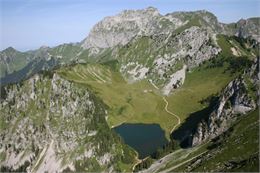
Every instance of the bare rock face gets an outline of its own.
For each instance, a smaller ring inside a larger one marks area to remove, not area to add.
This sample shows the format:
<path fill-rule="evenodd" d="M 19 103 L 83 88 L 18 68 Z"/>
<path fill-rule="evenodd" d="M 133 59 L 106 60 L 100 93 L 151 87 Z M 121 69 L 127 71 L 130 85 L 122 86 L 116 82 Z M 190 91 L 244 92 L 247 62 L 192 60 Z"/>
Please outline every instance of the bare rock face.
<path fill-rule="evenodd" d="M 154 35 L 149 37 L 139 37 L 131 41 L 119 51 L 118 57 L 116 57 L 120 62 L 121 66 L 120 71 L 128 81 L 132 82 L 146 78 L 153 81 L 162 90 L 165 95 L 169 95 L 172 90 L 181 86 L 184 82 L 186 71 L 198 66 L 205 61 L 216 57 L 221 50 L 217 45 L 212 42 L 212 35 L 205 29 L 197 26 L 193 26 L 188 28 L 177 34 L 175 33 Z"/>
<path fill-rule="evenodd" d="M 136 36 L 139 35 L 145 36 L 168 32 L 172 29 L 176 29 L 177 27 L 182 25 L 182 23 L 179 19 L 165 17 L 160 14 L 157 9 L 151 7 L 141 10 L 126 10 L 118 14 L 119 15 L 104 18 L 103 20 L 96 24 L 90 32 L 87 38 L 83 41 L 82 46 L 87 49 L 90 48 L 94 51 L 100 48 L 108 48 L 113 47 L 119 45 L 124 45 Z M 174 22 L 179 21 L 176 23 Z"/>
<path fill-rule="evenodd" d="M 232 81 L 228 85 L 223 91 L 219 99 L 215 109 L 211 113 L 206 121 L 204 120 L 198 124 L 197 128 L 192 136 L 192 146 L 198 145 L 202 143 L 207 140 L 211 139 L 219 135 L 223 132 L 227 130 L 230 126 L 239 116 L 244 115 L 253 110 L 257 107 L 255 99 L 249 93 L 249 87 L 245 79 L 246 78 L 254 85 L 256 86 L 259 79 L 257 76 L 257 72 L 259 67 L 255 62 L 252 67 L 247 70 L 243 76 Z"/>
<path fill-rule="evenodd" d="M 250 37 L 254 39 L 259 42 L 260 42 L 260 38 L 259 33 L 260 31 L 259 26 L 260 22 L 260 18 L 250 18 L 248 19 L 242 19 L 237 22 L 237 27 L 234 32 L 235 32 L 235 35 L 239 37 L 246 38 Z"/>
<path fill-rule="evenodd" d="M 245 38 L 251 36 L 259 41 L 258 30 L 259 22 L 259 18 L 250 19 L 243 21 L 239 21 L 236 25 L 232 24 L 224 24 L 220 23 L 215 15 L 207 11 L 203 10 L 191 12 L 175 12 L 164 15 L 161 15 L 157 9 L 152 7 L 147 8 L 142 10 L 126 10 L 114 16 L 106 17 L 101 21 L 96 24 L 90 32 L 86 39 L 82 40 L 81 46 L 86 49 L 90 49 L 90 52 L 94 53 L 98 53 L 100 49 L 116 47 L 115 46 L 119 45 L 126 45 L 130 41 L 137 36 L 149 36 L 159 34 L 165 34 L 170 33 L 178 29 L 181 29 L 182 26 L 198 26 L 208 30 L 212 34 L 218 34 L 241 35 Z"/>
<path fill-rule="evenodd" d="M 155 20 L 153 19 L 160 17 L 159 13 L 156 9 L 152 8 L 148 8 L 144 10 L 127 10 L 120 13 L 119 15 L 105 18 L 94 26 L 89 35 L 84 42 L 82 46 L 85 48 L 91 48 L 95 47 L 100 48 L 106 48 L 115 46 L 119 44 L 125 44 L 128 42 L 136 35 L 140 32 L 148 33 L 152 34 L 153 31 L 156 26 Z"/>
<path fill-rule="evenodd" d="M 171 40 L 170 38 L 166 46 L 174 50 L 170 56 L 173 59 L 182 59 L 188 62 L 187 63 L 188 68 L 192 68 L 197 66 L 202 63 L 202 62 L 210 59 L 217 55 L 217 54 L 222 50 L 212 43 L 211 44 L 211 39 L 212 35 L 205 29 L 195 26 L 194 26 L 185 30 L 181 33 L 175 37 L 173 36 Z"/>
<path fill-rule="evenodd" d="M 58 74 L 35 75 L 25 82 L 19 84 L 7 86 L 1 90 L 0 115 L 0 152 L 1 156 L 0 165 L 1 171 L 18 171 L 41 172 L 49 171 L 52 172 L 60 172 L 65 169 L 73 171 L 78 169 L 78 163 L 82 164 L 96 164 L 96 167 L 104 168 L 113 170 L 113 161 L 120 149 L 121 145 L 116 137 L 110 131 L 105 119 L 106 113 L 104 105 L 90 92 L 77 86 L 77 85 L 62 78 Z M 85 165 L 86 169 L 92 167 Z"/>
<path fill-rule="evenodd" d="M 170 76 L 170 81 L 166 84 L 162 90 L 163 90 L 163 94 L 165 95 L 169 95 L 172 90 L 177 88 L 183 84 L 185 80 L 185 75 L 187 66 L 185 64 L 182 69 L 174 73 Z"/>

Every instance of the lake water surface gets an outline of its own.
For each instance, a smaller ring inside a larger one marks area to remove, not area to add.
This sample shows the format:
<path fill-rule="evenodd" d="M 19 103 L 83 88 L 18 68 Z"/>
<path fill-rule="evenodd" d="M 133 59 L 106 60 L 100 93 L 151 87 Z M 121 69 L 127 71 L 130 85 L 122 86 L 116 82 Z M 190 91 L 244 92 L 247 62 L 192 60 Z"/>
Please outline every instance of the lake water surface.
<path fill-rule="evenodd" d="M 115 131 L 123 138 L 124 142 L 136 150 L 139 154 L 139 158 L 142 159 L 148 156 L 167 143 L 167 139 L 166 139 L 164 130 L 157 124 L 140 124 L 142 123 L 134 124 L 125 123 L 121 125 L 114 128 Z"/>

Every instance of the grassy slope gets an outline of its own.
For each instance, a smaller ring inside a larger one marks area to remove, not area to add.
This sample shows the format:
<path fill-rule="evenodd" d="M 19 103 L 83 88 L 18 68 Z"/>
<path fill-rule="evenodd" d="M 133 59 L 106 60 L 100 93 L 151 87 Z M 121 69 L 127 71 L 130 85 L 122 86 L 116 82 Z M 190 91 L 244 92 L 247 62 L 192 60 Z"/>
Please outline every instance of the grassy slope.
<path fill-rule="evenodd" d="M 201 101 L 209 96 L 219 93 L 237 74 L 232 74 L 226 70 L 229 64 L 225 63 L 221 66 L 212 68 L 208 68 L 211 62 L 206 62 L 206 63 L 195 69 L 191 72 L 187 73 L 185 81 L 182 87 L 176 90 L 173 94 L 169 96 L 168 101 L 169 99 L 169 110 L 175 113 L 180 117 L 182 121 L 186 119 L 190 114 L 202 109 L 208 106 L 199 102 Z M 226 38 L 222 36 L 218 36 L 218 43 L 222 50 L 221 54 L 216 58 L 227 57 L 233 58 L 231 50 L 232 45 L 228 42 Z"/>
<path fill-rule="evenodd" d="M 208 144 L 197 146 L 192 148 L 186 149 L 180 149 L 175 152 L 174 157 L 171 158 L 171 159 L 163 168 L 159 169 L 159 172 L 169 169 L 169 170 L 173 167 L 179 165 L 180 165 L 186 162 L 188 163 L 188 160 L 192 158 L 200 155 L 207 151 L 207 146 L 210 144 L 206 143 Z M 177 169 L 181 172 L 183 170 L 181 169 Z"/>
<path fill-rule="evenodd" d="M 225 61 L 224 66 L 215 68 L 204 68 L 208 64 L 203 65 L 199 68 L 188 74 L 184 85 L 174 93 L 168 98 L 170 103 L 169 107 L 172 107 L 171 111 L 173 111 L 181 116 L 182 120 L 186 118 L 189 114 L 189 112 L 196 110 L 202 109 L 205 105 L 199 103 L 199 101 L 212 93 L 216 93 L 220 91 L 230 80 L 239 74 L 239 71 L 231 75 L 230 72 L 224 72 L 228 65 Z M 252 154 L 259 150 L 258 145 L 259 143 L 258 136 L 257 136 L 259 127 L 257 125 L 259 121 L 258 110 L 253 112 L 238 122 L 235 126 L 235 131 L 231 138 L 227 139 L 229 141 L 224 143 L 224 150 L 208 163 L 208 161 L 193 171 L 209 171 L 215 167 L 216 163 L 222 162 L 233 159 L 237 157 L 242 160 L 248 158 Z M 207 146 L 210 144 L 206 144 L 206 145 L 195 150 L 189 149 L 182 150 L 179 154 L 184 155 L 188 157 L 174 157 L 161 171 L 168 169 L 186 161 L 190 158 L 197 156 L 207 151 Z M 230 48 L 233 46 L 232 43 L 238 44 L 234 39 L 230 44 L 227 37 L 219 36 L 218 39 L 218 43 L 222 48 L 222 52 L 220 57 L 226 57 L 222 60 L 228 61 L 229 58 L 235 60 L 237 57 L 232 56 L 232 52 Z M 258 166 L 255 162 L 251 162 L 243 167 L 231 171 L 247 171 L 258 170 Z M 170 171 L 175 171 L 179 172 L 184 170 L 184 166 L 188 165 L 189 161 L 188 163 L 175 169 Z M 241 139 L 238 144 L 233 141 L 239 138 Z M 247 58 L 251 58 L 249 53 Z M 241 153 L 245 153 L 242 157 Z M 204 166 L 206 169 L 202 170 Z"/>
<path fill-rule="evenodd" d="M 200 103 L 201 100 L 205 99 L 212 94 L 216 94 L 222 90 L 228 83 L 228 82 L 232 80 L 233 76 L 227 73 L 223 73 L 226 68 L 222 67 L 220 68 L 202 69 L 195 69 L 192 73 L 188 73 L 183 86 L 175 91 L 168 99 L 169 101 L 169 109 L 175 113 L 180 117 L 182 121 L 186 119 L 191 113 L 195 112 L 204 108 L 207 106 Z"/>
<path fill-rule="evenodd" d="M 259 130 L 259 111 L 258 109 L 241 118 L 233 127 L 233 131 L 229 137 L 223 140 L 222 144 L 219 146 L 222 150 L 212 157 L 203 162 L 197 168 L 191 171 L 198 172 L 203 172 L 212 170 L 216 169 L 216 165 L 222 164 L 232 160 L 235 161 L 239 161 L 244 159 L 248 159 L 252 154 L 259 152 L 259 138 L 258 134 Z M 243 172 L 251 172 L 249 171 L 257 172 L 259 169 L 259 165 L 255 161 L 238 168 L 228 171 Z M 173 170 L 178 172 L 183 170 L 189 163 L 188 163 L 178 168 Z M 167 167 L 175 166 L 171 164 Z"/>
<path fill-rule="evenodd" d="M 214 167 L 215 163 L 222 162 L 222 163 L 227 160 L 233 160 L 234 158 L 239 159 L 247 159 L 250 155 L 254 153 L 259 152 L 259 138 L 258 134 L 259 130 L 259 112 L 260 111 L 256 110 L 240 120 L 234 127 L 234 131 L 230 138 L 226 141 L 224 143 L 222 146 L 224 148 L 221 153 L 218 153 L 215 157 L 210 160 L 207 161 L 206 168 L 211 169 L 209 168 Z M 199 170 L 198 171 L 202 169 L 202 167 L 197 169 Z M 242 171 L 244 169 L 242 167 L 241 169 Z M 244 170 L 245 171 L 251 171 L 249 170 Z"/>
<path fill-rule="evenodd" d="M 60 60 L 67 63 L 73 59 L 73 58 L 77 56 L 77 55 L 81 50 L 82 49 L 79 45 L 69 44 L 62 44 L 64 45 L 60 45 L 55 47 L 50 50 L 50 54 L 55 57 L 57 56 L 61 56 L 62 58 Z"/>

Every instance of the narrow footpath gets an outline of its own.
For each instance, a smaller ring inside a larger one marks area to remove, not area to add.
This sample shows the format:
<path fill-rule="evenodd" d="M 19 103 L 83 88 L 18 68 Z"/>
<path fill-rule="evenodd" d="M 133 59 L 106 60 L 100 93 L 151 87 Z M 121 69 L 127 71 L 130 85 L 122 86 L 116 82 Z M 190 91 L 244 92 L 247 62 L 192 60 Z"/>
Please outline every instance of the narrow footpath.
<path fill-rule="evenodd" d="M 162 97 L 165 103 L 165 108 L 164 108 L 166 112 L 172 115 L 177 119 L 178 123 L 172 128 L 171 133 L 175 130 L 178 125 L 180 125 L 181 121 L 180 117 L 172 112 L 168 110 L 168 106 L 169 104 L 165 97 Z M 149 81 L 154 88 L 158 90 L 160 89 L 150 80 Z"/>
<path fill-rule="evenodd" d="M 171 133 L 175 130 L 178 125 L 180 125 L 181 121 L 179 116 L 178 116 L 172 112 L 168 110 L 168 102 L 164 96 L 163 99 L 165 103 L 166 103 L 165 108 L 164 108 L 166 112 L 174 116 L 175 116 L 178 121 L 177 125 L 176 123 L 175 126 L 172 128 Z"/>

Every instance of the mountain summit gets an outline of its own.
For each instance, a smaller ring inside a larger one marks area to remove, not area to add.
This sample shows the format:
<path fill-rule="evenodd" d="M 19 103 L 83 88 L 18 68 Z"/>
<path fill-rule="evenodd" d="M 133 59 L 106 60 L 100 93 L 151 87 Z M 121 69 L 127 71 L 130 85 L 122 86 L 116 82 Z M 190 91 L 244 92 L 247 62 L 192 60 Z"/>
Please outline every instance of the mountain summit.
<path fill-rule="evenodd" d="M 201 10 L 192 12 L 175 12 L 164 15 L 161 15 L 157 9 L 153 7 L 149 7 L 142 10 L 126 10 L 114 16 L 106 17 L 95 25 L 90 32 L 86 39 L 84 39 L 82 43 L 82 47 L 86 49 L 91 49 L 95 52 L 98 52 L 98 49 L 108 48 L 113 47 L 119 45 L 125 45 L 132 39 L 136 36 L 147 36 L 151 35 L 160 34 L 170 33 L 181 27 L 189 25 L 190 26 L 194 25 L 199 26 L 206 28 L 210 31 L 216 33 L 224 33 L 230 35 L 234 35 L 240 33 L 241 37 L 246 37 L 251 36 L 259 41 L 259 37 L 257 34 L 257 20 L 259 21 L 259 19 L 254 20 L 250 19 L 243 22 L 240 21 L 236 24 L 226 24 L 220 23 L 215 15 L 205 10 Z"/>
<path fill-rule="evenodd" d="M 160 30 L 159 20 L 162 16 L 160 14 L 157 9 L 150 7 L 143 10 L 126 10 L 122 12 L 115 16 L 106 17 L 101 21 L 96 24 L 90 32 L 87 38 L 83 42 L 82 46 L 85 48 L 107 48 L 115 46 L 119 44 L 123 45 L 129 42 L 134 36 L 139 35 L 149 35 L 154 34 Z"/>

